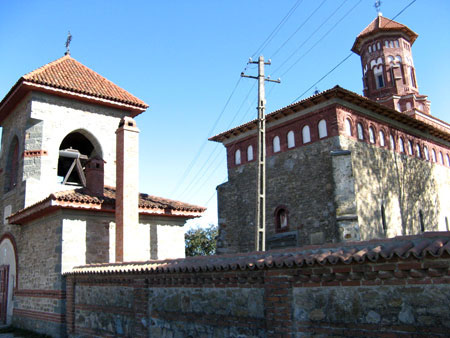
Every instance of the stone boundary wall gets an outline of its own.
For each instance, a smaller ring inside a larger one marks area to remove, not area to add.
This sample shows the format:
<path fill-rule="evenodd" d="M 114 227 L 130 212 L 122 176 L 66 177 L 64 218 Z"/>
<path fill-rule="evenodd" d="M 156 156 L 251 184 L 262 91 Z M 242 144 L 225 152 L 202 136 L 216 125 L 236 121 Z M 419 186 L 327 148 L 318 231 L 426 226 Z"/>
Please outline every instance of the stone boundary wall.
<path fill-rule="evenodd" d="M 447 336 L 450 329 L 450 269 L 449 239 L 432 244 L 441 243 L 445 250 L 422 253 L 424 243 L 415 245 L 400 243 L 397 251 L 409 245 L 409 252 L 418 253 L 385 257 L 371 254 L 382 247 L 376 245 L 370 251 L 354 250 L 352 255 L 366 258 L 345 263 L 337 257 L 345 257 L 347 250 L 315 251 L 314 255 L 329 257 L 320 264 L 308 258 L 299 266 L 292 250 L 280 250 L 263 253 L 240 254 L 232 265 L 215 256 L 198 261 L 188 259 L 171 262 L 152 262 L 144 269 L 136 265 L 113 271 L 104 266 L 99 270 L 82 268 L 67 276 L 67 303 L 66 320 L 69 336 L 135 337 L 296 337 L 320 335 L 340 337 L 359 336 L 382 337 L 412 337 Z M 165 268 L 171 264 L 180 266 L 172 269 Z M 242 264 L 245 260 L 257 263 L 253 264 Z"/>

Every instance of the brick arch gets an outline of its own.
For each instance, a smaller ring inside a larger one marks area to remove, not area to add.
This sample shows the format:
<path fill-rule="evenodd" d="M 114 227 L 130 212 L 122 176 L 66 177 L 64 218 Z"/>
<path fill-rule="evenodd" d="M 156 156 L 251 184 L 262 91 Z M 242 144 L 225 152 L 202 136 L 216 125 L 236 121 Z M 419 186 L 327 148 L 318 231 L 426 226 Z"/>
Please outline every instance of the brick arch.
<path fill-rule="evenodd" d="M 18 288 L 18 282 L 19 268 L 18 253 L 16 241 L 13 234 L 9 232 L 7 232 L 3 234 L 0 239 L 0 244 L 2 244 L 4 240 L 9 240 L 12 245 L 14 253 L 16 268 L 15 274 L 16 272 L 15 280 L 16 278 L 15 285 L 15 290 L 19 289 Z"/>

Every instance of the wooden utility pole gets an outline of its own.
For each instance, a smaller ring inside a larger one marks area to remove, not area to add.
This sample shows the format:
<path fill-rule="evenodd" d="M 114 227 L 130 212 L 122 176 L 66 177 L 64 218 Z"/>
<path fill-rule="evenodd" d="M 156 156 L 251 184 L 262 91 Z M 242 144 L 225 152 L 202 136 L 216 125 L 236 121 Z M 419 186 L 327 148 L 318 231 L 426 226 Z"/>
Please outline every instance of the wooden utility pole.
<path fill-rule="evenodd" d="M 276 80 L 272 80 L 269 78 L 265 78 L 264 69 L 264 65 L 270 65 L 271 63 L 269 59 L 268 62 L 264 62 L 264 57 L 260 55 L 258 61 L 249 60 L 249 63 L 258 64 L 258 76 L 251 76 L 245 75 L 242 71 L 241 77 L 253 78 L 258 80 L 258 131 L 258 150 L 257 163 L 258 167 L 257 176 L 257 194 L 256 217 L 255 246 L 255 251 L 265 251 L 265 225 L 266 213 L 265 202 L 266 198 L 265 194 L 266 178 L 265 168 L 266 148 L 265 125 L 265 81 L 280 83 L 280 79 Z"/>

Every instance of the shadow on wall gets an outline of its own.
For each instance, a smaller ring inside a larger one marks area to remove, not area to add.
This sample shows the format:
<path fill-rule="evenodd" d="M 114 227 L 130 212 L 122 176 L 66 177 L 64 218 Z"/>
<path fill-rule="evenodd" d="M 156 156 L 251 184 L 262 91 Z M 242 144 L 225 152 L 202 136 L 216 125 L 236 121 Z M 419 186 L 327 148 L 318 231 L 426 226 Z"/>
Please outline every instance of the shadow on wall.
<path fill-rule="evenodd" d="M 354 147 L 353 164 L 357 191 L 358 213 L 363 239 L 400 235 L 415 234 L 425 231 L 437 230 L 437 226 L 440 202 L 437 192 L 437 183 L 432 173 L 432 165 L 429 161 L 402 153 L 403 154 L 394 153 L 388 149 L 381 149 L 358 141 Z"/>

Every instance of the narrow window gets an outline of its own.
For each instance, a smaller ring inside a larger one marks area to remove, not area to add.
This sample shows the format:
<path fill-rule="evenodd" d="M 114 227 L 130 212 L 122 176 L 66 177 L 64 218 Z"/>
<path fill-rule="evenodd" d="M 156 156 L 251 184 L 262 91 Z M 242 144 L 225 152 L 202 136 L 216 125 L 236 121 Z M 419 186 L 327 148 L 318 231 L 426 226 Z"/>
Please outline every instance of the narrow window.
<path fill-rule="evenodd" d="M 437 159 L 436 152 L 433 148 L 432 151 L 432 160 L 435 164 L 437 161 Z"/>
<path fill-rule="evenodd" d="M 404 142 L 402 138 L 400 138 L 399 141 L 400 147 L 400 151 L 401 153 L 405 153 L 405 151 Z"/>
<path fill-rule="evenodd" d="M 421 102 L 420 104 L 419 102 L 418 109 L 423 112 L 424 110 L 424 106 Z"/>
<path fill-rule="evenodd" d="M 318 124 L 319 138 L 322 138 L 327 137 L 327 130 L 326 121 L 322 119 Z"/>
<path fill-rule="evenodd" d="M 293 132 L 292 130 L 288 132 L 287 137 L 287 144 L 288 148 L 293 148 L 295 146 L 295 142 L 294 131 Z"/>
<path fill-rule="evenodd" d="M 310 133 L 310 129 L 308 125 L 305 125 L 302 130 L 302 139 L 304 144 L 310 142 L 311 140 Z"/>
<path fill-rule="evenodd" d="M 380 42 L 377 42 L 377 49 L 380 50 L 381 48 Z"/>
<path fill-rule="evenodd" d="M 380 146 L 383 147 L 385 146 L 385 135 L 383 131 L 381 130 L 380 129 L 379 134 Z"/>
<path fill-rule="evenodd" d="M 423 214 L 422 210 L 419 210 L 419 219 L 421 232 L 425 232 L 425 227 L 424 223 Z"/>
<path fill-rule="evenodd" d="M 446 156 L 447 166 L 450 166 L 450 156 L 447 154 Z"/>
<path fill-rule="evenodd" d="M 381 206 L 381 215 L 382 227 L 385 234 L 386 234 L 387 228 L 386 217 L 385 212 L 385 208 L 383 203 Z"/>
<path fill-rule="evenodd" d="M 240 165 L 241 163 L 241 152 L 238 148 L 238 150 L 236 150 L 235 155 L 235 165 Z"/>
<path fill-rule="evenodd" d="M 406 110 L 411 110 L 412 107 L 410 102 L 407 102 L 406 105 Z"/>
<path fill-rule="evenodd" d="M 398 40 L 395 40 L 395 47 L 398 48 L 399 48 L 399 44 Z"/>
<path fill-rule="evenodd" d="M 382 74 L 379 74 L 376 76 L 377 80 L 377 88 L 383 88 L 384 86 L 384 79 Z"/>
<path fill-rule="evenodd" d="M 389 47 L 389 43 L 386 39 L 385 43 L 385 47 L 388 48 Z"/>
<path fill-rule="evenodd" d="M 442 164 L 443 166 L 444 162 L 443 156 L 442 152 L 439 152 L 439 160 L 440 164 Z"/>
<path fill-rule="evenodd" d="M 409 69 L 409 72 L 411 80 L 411 84 L 415 89 L 416 87 L 416 83 L 415 78 L 414 71 L 412 67 L 407 68 Z"/>
<path fill-rule="evenodd" d="M 372 50 L 375 51 L 376 51 L 376 44 L 373 44 L 372 46 Z"/>
<path fill-rule="evenodd" d="M 373 127 L 369 127 L 369 139 L 370 143 L 375 143 L 375 135 Z"/>
<path fill-rule="evenodd" d="M 5 175 L 4 191 L 7 192 L 15 188 L 18 182 L 19 156 L 19 145 L 18 138 L 15 136 L 12 141 L 9 148 L 7 156 Z"/>
<path fill-rule="evenodd" d="M 275 223 L 277 232 L 287 231 L 288 227 L 288 212 L 286 208 L 284 207 L 278 207 L 275 212 Z"/>
<path fill-rule="evenodd" d="M 408 141 L 408 149 L 409 155 L 413 155 L 413 146 L 412 141 Z"/>
<path fill-rule="evenodd" d="M 397 103 L 396 108 L 397 111 L 401 112 L 401 105 L 398 101 Z"/>
<path fill-rule="evenodd" d="M 373 52 L 372 51 L 372 47 L 370 45 L 368 48 L 369 53 Z"/>
<path fill-rule="evenodd" d="M 358 123 L 357 126 L 358 139 L 360 140 L 364 140 L 364 132 L 363 127 L 361 123 Z"/>
<path fill-rule="evenodd" d="M 252 161 L 254 157 L 252 156 L 254 156 L 253 153 L 253 146 L 251 145 L 249 145 L 247 149 L 247 161 Z"/>
<path fill-rule="evenodd" d="M 394 48 L 394 42 L 392 41 L 390 41 L 390 47 L 393 48 Z"/>
<path fill-rule="evenodd" d="M 393 136 L 391 134 L 390 137 L 390 146 L 391 150 L 395 150 L 396 149 L 395 144 L 395 140 Z"/>
<path fill-rule="evenodd" d="M 275 136 L 273 139 L 273 152 L 275 153 L 280 151 L 280 140 L 279 136 Z"/>
<path fill-rule="evenodd" d="M 424 155 L 426 160 L 429 161 L 429 152 L 427 147 L 425 145 L 424 148 Z"/>
<path fill-rule="evenodd" d="M 349 119 L 345 119 L 345 129 L 346 133 L 348 136 L 352 136 L 352 128 L 351 121 Z"/>
<path fill-rule="evenodd" d="M 416 144 L 416 153 L 417 157 L 421 158 L 422 156 L 420 146 L 419 144 Z"/>

